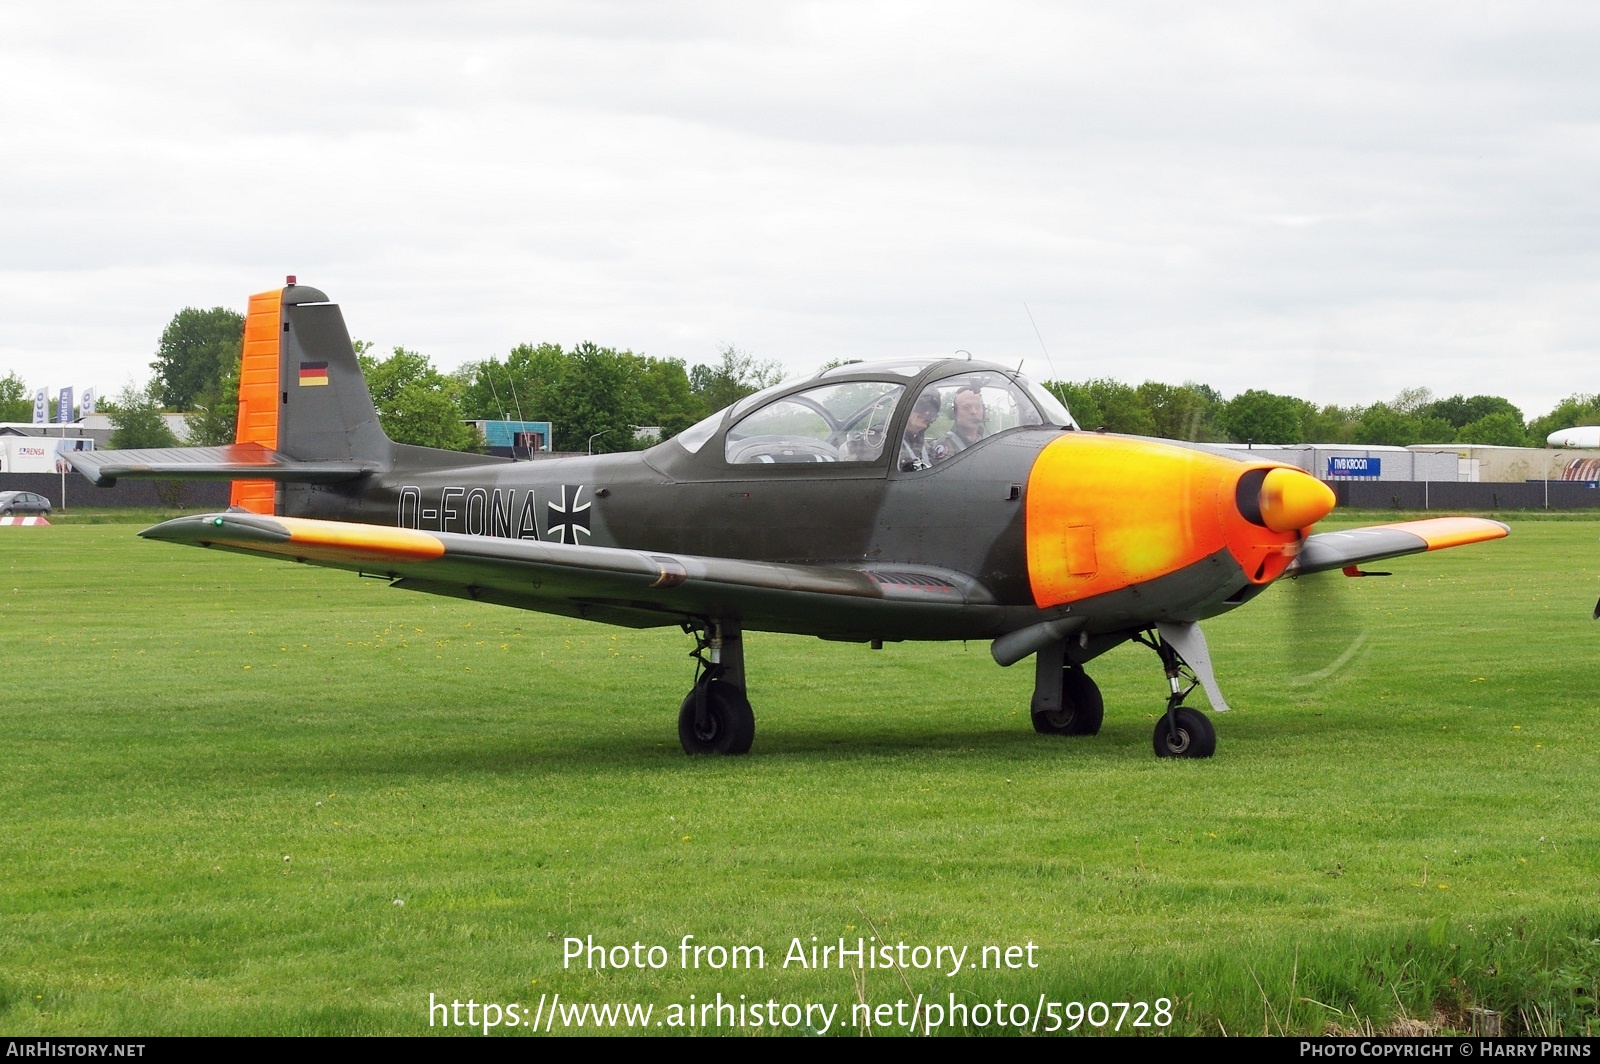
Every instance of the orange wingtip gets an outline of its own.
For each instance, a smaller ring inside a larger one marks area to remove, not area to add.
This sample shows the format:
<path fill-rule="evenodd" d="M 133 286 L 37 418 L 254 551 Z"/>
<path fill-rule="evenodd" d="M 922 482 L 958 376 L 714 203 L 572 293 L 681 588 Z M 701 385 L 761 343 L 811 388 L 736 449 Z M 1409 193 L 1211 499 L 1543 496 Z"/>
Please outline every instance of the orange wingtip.
<path fill-rule="evenodd" d="M 290 534 L 290 541 L 277 547 L 279 553 L 317 557 L 332 560 L 388 559 L 393 560 L 431 560 L 442 556 L 446 550 L 442 541 L 427 533 L 411 529 L 297 518 L 276 519 Z"/>
<path fill-rule="evenodd" d="M 1394 523 L 1377 527 L 1398 529 L 1422 538 L 1430 551 L 1506 537 L 1510 530 L 1508 525 L 1487 519 L 1460 517 L 1444 517 L 1417 521 Z"/>

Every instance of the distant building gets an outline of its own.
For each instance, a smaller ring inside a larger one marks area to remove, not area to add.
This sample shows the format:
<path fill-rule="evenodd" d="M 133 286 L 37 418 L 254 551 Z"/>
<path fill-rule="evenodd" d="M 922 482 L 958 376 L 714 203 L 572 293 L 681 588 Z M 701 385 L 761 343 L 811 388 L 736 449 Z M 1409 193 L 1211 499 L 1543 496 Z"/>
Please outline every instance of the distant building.
<path fill-rule="evenodd" d="M 1199 449 L 1235 455 L 1248 451 L 1250 457 L 1296 466 L 1327 482 L 1500 483 L 1520 483 L 1550 480 L 1592 483 L 1600 479 L 1600 450 L 1531 448 L 1470 444 L 1425 444 L 1402 447 L 1316 444 L 1288 445 L 1189 444 Z"/>
<path fill-rule="evenodd" d="M 528 460 L 551 450 L 552 422 L 544 421 L 474 420 L 467 422 L 476 427 L 485 440 L 487 452 L 494 455 Z"/>
<path fill-rule="evenodd" d="M 1278 445 L 1215 444 L 1205 445 L 1205 449 L 1243 457 L 1247 451 L 1249 457 L 1296 466 L 1324 481 L 1370 481 L 1437 482 L 1454 481 L 1459 478 L 1459 464 L 1455 449 L 1447 446 L 1408 448 L 1403 447 L 1318 444 Z"/>
<path fill-rule="evenodd" d="M 108 424 L 104 429 L 87 424 L 81 420 L 77 422 L 65 423 L 0 422 L 0 437 L 6 436 L 87 438 L 95 440 L 97 447 L 107 447 L 112 433 Z"/>
<path fill-rule="evenodd" d="M 1459 479 L 1464 482 L 1482 483 L 1516 483 L 1532 481 L 1572 481 L 1592 483 L 1600 479 L 1600 450 L 1567 447 L 1558 449 L 1466 444 L 1456 444 L 1450 448 L 1458 457 L 1461 468 Z"/>
<path fill-rule="evenodd" d="M 160 417 L 180 444 L 186 443 L 189 437 L 188 413 L 160 413 Z M 111 415 L 97 413 L 83 416 L 76 424 L 95 433 L 105 432 L 107 443 L 114 430 Z"/>

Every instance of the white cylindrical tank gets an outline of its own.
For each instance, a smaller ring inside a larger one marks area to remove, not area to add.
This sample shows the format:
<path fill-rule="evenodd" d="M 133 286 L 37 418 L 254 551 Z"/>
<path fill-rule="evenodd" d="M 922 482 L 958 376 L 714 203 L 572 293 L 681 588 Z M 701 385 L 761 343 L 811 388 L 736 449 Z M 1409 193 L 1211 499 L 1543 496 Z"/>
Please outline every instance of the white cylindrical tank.
<path fill-rule="evenodd" d="M 1547 444 L 1552 447 L 1565 448 L 1600 448 L 1600 426 L 1580 426 L 1550 433 L 1547 439 Z"/>

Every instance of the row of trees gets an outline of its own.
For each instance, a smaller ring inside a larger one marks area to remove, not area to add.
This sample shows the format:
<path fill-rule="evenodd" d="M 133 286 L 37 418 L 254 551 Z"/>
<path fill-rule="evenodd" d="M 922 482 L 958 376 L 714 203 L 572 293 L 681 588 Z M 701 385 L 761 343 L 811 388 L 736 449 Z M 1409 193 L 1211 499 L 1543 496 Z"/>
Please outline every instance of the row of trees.
<path fill-rule="evenodd" d="M 638 426 L 659 427 L 662 439 L 670 437 L 747 394 L 779 382 L 783 369 L 775 362 L 761 362 L 731 346 L 724 347 L 714 362 L 687 367 L 683 360 L 655 358 L 584 343 L 567 350 L 555 344 L 518 345 L 504 359 L 492 358 L 463 366 L 454 376 L 460 384 L 461 408 L 469 418 L 503 418 L 553 421 L 554 450 L 585 450 L 593 436 L 596 450 L 624 450 L 647 443 L 634 437 Z"/>
<path fill-rule="evenodd" d="M 549 420 L 556 450 L 619 450 L 645 445 L 634 438 L 637 426 L 656 426 L 668 438 L 709 414 L 781 378 L 782 366 L 727 346 L 710 363 L 693 365 L 585 343 L 567 349 L 555 344 L 527 344 L 445 374 L 425 354 L 397 347 L 385 358 L 358 341 L 357 352 L 384 429 L 397 441 L 458 450 L 482 449 L 482 439 L 463 421 L 482 419 Z M 1579 424 L 1600 424 L 1600 395 L 1573 395 L 1542 417 L 1527 421 L 1520 410 L 1504 398 L 1483 395 L 1437 399 L 1425 388 L 1407 389 L 1390 401 L 1361 406 L 1320 405 L 1295 397 L 1253 389 L 1226 399 L 1212 387 L 1192 381 L 1177 385 L 1149 381 L 1137 386 L 1105 378 L 1048 384 L 1086 428 L 1196 441 L 1384 445 L 1472 443 L 1539 447 L 1550 431 Z M 109 404 L 159 438 L 148 415 L 162 408 L 187 411 L 191 442 L 210 445 L 233 440 L 243 316 L 228 308 L 185 309 L 174 316 L 158 342 L 153 381 L 146 389 L 128 389 Z M 0 413 L 27 396 L 19 380 L 14 398 L 0 380 Z M 160 446 L 164 441 L 117 445 Z"/>
<path fill-rule="evenodd" d="M 654 358 L 587 343 L 567 349 L 555 344 L 518 345 L 506 355 L 466 364 L 450 375 L 440 372 L 424 354 L 396 346 L 388 357 L 376 356 L 370 343 L 356 340 L 357 355 L 385 431 L 396 441 L 447 449 L 480 450 L 484 442 L 466 421 L 489 419 L 549 420 L 552 424 L 554 450 L 587 450 L 592 438 L 595 451 L 628 450 L 646 443 L 635 438 L 637 427 L 657 427 L 666 438 L 748 393 L 778 382 L 782 367 L 727 346 L 712 363 L 688 367 L 683 360 Z M 127 389 L 108 404 L 121 422 L 138 422 L 140 443 L 116 442 L 117 446 L 170 446 L 149 415 L 161 408 L 188 411 L 189 442 L 204 446 L 233 441 L 244 317 L 223 307 L 202 311 L 187 307 L 172 319 L 158 343 L 153 380 L 145 389 Z"/>
<path fill-rule="evenodd" d="M 1502 397 L 1482 395 L 1436 399 L 1427 388 L 1407 389 L 1390 401 L 1361 406 L 1318 405 L 1299 398 L 1252 389 L 1226 400 L 1210 386 L 1189 382 L 1178 386 L 1149 381 L 1136 387 L 1107 378 L 1081 382 L 1048 384 L 1085 427 L 1195 441 L 1278 444 L 1313 443 L 1408 446 L 1414 444 L 1487 444 L 1511 446 L 1541 446 L 1550 432 L 1575 425 L 1600 423 L 1600 395 L 1573 395 L 1548 414 L 1528 422 L 1518 408 Z"/>

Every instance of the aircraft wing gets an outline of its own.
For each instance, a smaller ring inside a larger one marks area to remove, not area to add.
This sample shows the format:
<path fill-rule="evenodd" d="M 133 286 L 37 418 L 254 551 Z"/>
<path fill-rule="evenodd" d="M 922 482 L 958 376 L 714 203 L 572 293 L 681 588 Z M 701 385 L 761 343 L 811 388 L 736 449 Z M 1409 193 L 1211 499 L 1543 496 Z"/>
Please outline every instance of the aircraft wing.
<path fill-rule="evenodd" d="M 905 638 L 978 638 L 994 634 L 1003 610 L 986 588 L 966 574 L 924 566 L 864 565 L 859 568 L 773 563 L 480 536 L 351 523 L 227 512 L 178 518 L 144 530 L 144 538 L 282 558 L 390 579 L 395 587 L 636 627 L 668 626 L 701 616 L 737 617 L 747 629 L 822 635 L 842 639 Z"/>
<path fill-rule="evenodd" d="M 121 477 L 215 480 L 249 479 L 290 481 L 309 483 L 332 483 L 354 479 L 376 468 L 349 461 L 300 461 L 258 444 L 245 443 L 201 448 L 164 448 L 69 452 L 67 456 L 74 468 L 98 486 L 109 486 Z"/>
<path fill-rule="evenodd" d="M 1510 528 L 1501 522 L 1478 518 L 1446 517 L 1313 534 L 1304 541 L 1298 555 L 1285 570 L 1285 576 L 1305 575 L 1408 554 L 1441 549 L 1505 537 Z"/>

